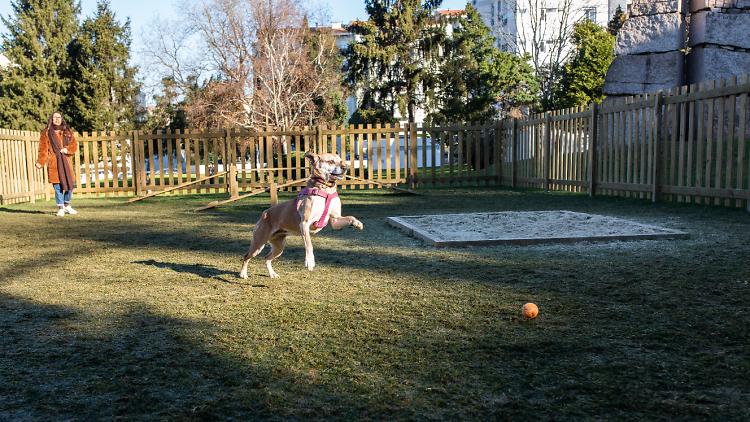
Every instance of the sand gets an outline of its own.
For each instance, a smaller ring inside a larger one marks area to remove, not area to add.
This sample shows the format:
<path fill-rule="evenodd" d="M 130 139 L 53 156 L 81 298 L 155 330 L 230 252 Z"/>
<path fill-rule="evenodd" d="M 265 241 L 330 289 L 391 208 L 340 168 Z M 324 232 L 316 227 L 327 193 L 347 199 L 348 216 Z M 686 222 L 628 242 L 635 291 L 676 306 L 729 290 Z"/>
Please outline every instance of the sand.
<path fill-rule="evenodd" d="M 593 240 L 620 240 L 651 239 L 671 237 L 687 238 L 687 233 L 607 216 L 566 211 L 535 211 L 533 212 L 502 212 L 390 217 L 389 222 L 408 233 L 424 239 L 429 243 L 480 244 L 490 244 L 494 241 L 499 244 L 517 240 L 519 244 L 541 243 L 542 240 L 569 239 L 578 241 Z"/>

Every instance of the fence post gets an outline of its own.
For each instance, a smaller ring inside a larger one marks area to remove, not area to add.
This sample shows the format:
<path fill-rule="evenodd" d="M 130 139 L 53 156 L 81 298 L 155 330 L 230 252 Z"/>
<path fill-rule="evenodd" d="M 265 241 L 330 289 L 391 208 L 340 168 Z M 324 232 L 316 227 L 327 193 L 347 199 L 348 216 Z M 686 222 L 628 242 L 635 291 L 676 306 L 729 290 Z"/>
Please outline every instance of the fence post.
<path fill-rule="evenodd" d="M 652 202 L 658 202 L 660 199 L 660 179 L 661 147 L 663 131 L 662 124 L 662 105 L 663 101 L 661 89 L 655 93 L 655 101 L 654 134 L 653 176 L 652 198 Z"/>
<path fill-rule="evenodd" d="M 544 169 L 543 168 L 544 176 L 544 186 L 545 192 L 549 192 L 550 175 L 551 155 L 551 116 L 548 110 L 545 114 L 545 127 L 544 136 L 543 153 L 542 153 Z"/>
<path fill-rule="evenodd" d="M 228 178 L 230 198 L 234 198 L 239 196 L 239 192 L 237 178 L 237 172 L 236 165 L 233 163 L 229 168 Z"/>
<path fill-rule="evenodd" d="M 131 172 L 132 176 L 131 179 L 133 184 L 134 190 L 134 194 L 136 197 L 141 196 L 141 174 L 140 170 L 141 164 L 139 158 L 140 154 L 139 153 L 140 150 L 139 145 L 138 130 L 132 130 L 131 151 Z"/>
<path fill-rule="evenodd" d="M 237 172 L 236 165 L 236 149 L 232 143 L 231 129 L 227 127 L 226 132 L 224 146 L 223 150 L 224 154 L 224 171 L 229 172 L 224 176 L 226 188 L 232 198 L 239 196 L 239 195 L 236 177 Z"/>
<path fill-rule="evenodd" d="M 322 145 L 323 144 L 323 140 L 322 129 L 321 125 L 316 126 L 316 149 L 315 153 L 317 154 L 321 154 L 328 151 L 325 151 Z"/>
<path fill-rule="evenodd" d="M 495 184 L 500 186 L 502 183 L 501 174 L 502 176 L 501 167 L 502 139 L 501 135 L 502 127 L 502 121 L 499 119 L 495 119 L 494 144 L 494 158 L 493 156 Z"/>
<path fill-rule="evenodd" d="M 413 190 L 416 188 L 416 181 L 418 173 L 417 140 L 417 125 L 413 122 L 408 123 L 409 127 L 409 133 L 408 142 L 410 154 L 409 155 L 410 168 L 409 171 L 410 172 L 409 179 L 409 188 Z"/>
<path fill-rule="evenodd" d="M 590 103 L 590 109 L 591 113 L 590 117 L 589 138 L 589 157 L 588 164 L 589 186 L 589 196 L 592 197 L 596 195 L 596 153 L 597 147 L 598 127 L 598 103 Z"/>
<path fill-rule="evenodd" d="M 513 118 L 512 134 L 512 138 L 511 153 L 512 154 L 511 161 L 512 168 L 511 171 L 511 187 L 514 188 L 516 187 L 517 160 L 518 138 L 518 118 Z"/>
<path fill-rule="evenodd" d="M 271 206 L 274 206 L 278 204 L 278 191 L 277 193 L 278 187 L 277 189 L 278 184 L 274 182 L 272 182 L 269 187 L 270 191 L 271 202 Z"/>
<path fill-rule="evenodd" d="M 30 203 L 35 204 L 35 196 L 33 178 L 34 166 L 35 160 L 34 162 L 33 155 L 31 149 L 30 131 L 24 131 L 24 140 L 26 155 L 25 159 L 26 163 L 27 172 L 26 183 L 26 189 L 29 194 L 30 199 Z"/>

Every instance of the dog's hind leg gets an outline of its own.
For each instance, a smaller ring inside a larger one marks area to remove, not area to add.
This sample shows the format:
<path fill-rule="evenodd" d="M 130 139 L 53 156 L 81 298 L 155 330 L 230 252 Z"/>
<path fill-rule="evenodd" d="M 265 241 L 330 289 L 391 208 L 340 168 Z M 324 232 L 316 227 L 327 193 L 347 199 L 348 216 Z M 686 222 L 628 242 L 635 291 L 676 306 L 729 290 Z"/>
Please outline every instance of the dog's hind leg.
<path fill-rule="evenodd" d="M 273 270 L 272 266 L 271 261 L 281 255 L 285 246 L 286 232 L 277 232 L 269 238 L 269 243 L 271 246 L 271 250 L 265 257 L 265 262 L 270 278 L 280 278 L 280 276 Z"/>
<path fill-rule="evenodd" d="M 256 256 L 261 252 L 268 240 L 270 234 L 267 226 L 260 220 L 253 231 L 253 235 L 250 247 L 247 253 L 244 255 L 240 275 L 241 279 L 247 279 L 247 269 L 250 259 Z"/>

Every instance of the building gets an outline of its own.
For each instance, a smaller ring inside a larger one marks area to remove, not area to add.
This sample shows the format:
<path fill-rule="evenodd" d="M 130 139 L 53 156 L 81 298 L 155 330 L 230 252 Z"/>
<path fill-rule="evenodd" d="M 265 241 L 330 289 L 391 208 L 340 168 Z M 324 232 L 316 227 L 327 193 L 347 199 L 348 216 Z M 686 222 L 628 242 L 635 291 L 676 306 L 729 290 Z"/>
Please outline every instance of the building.
<path fill-rule="evenodd" d="M 10 66 L 11 64 L 10 60 L 4 55 L 2 54 L 0 54 L 0 69 L 3 69 Z"/>
<path fill-rule="evenodd" d="M 501 51 L 519 54 L 530 53 L 539 64 L 558 59 L 549 55 L 562 53 L 563 60 L 571 50 L 569 38 L 573 23 L 585 18 L 605 27 L 619 6 L 626 12 L 629 0 L 471 0 L 473 5 L 482 16 L 485 23 L 497 39 L 497 48 Z"/>

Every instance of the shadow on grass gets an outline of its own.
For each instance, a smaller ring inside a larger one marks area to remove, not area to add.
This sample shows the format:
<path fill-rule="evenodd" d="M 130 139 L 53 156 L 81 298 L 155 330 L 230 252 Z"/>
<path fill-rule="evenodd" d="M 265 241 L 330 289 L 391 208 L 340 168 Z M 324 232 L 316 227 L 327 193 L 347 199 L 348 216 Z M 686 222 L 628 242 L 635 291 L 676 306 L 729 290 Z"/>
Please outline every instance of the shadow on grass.
<path fill-rule="evenodd" d="M 231 284 L 259 288 L 267 288 L 268 286 L 260 284 L 252 285 L 246 283 L 234 281 L 219 276 L 225 275 L 234 276 L 238 275 L 238 271 L 227 271 L 218 269 L 212 266 L 201 264 L 183 264 L 164 262 L 159 262 L 152 259 L 145 261 L 134 261 L 133 264 L 138 264 L 154 266 L 160 268 L 166 268 L 181 273 L 189 273 L 202 278 L 209 278 Z"/>
<path fill-rule="evenodd" d="M 49 212 L 39 211 L 30 210 L 18 209 L 12 208 L 0 207 L 0 212 L 7 213 L 31 214 L 49 214 Z"/>
<path fill-rule="evenodd" d="M 93 317 L 92 313 L 59 306 L 41 305 L 16 297 L 0 294 L 0 334 L 4 345 L 0 350 L 0 361 L 4 368 L 0 373 L 0 420 L 126 420 L 130 419 L 189 420 L 216 420 L 239 414 L 256 414 L 261 417 L 272 415 L 266 404 L 269 392 L 258 387 L 270 376 L 262 361 L 256 372 L 238 371 L 238 365 L 193 338 L 196 331 L 212 331 L 212 327 L 199 322 L 162 316 L 157 311 L 136 305 L 125 312 Z M 238 386 L 250 386 L 238 392 Z"/>

